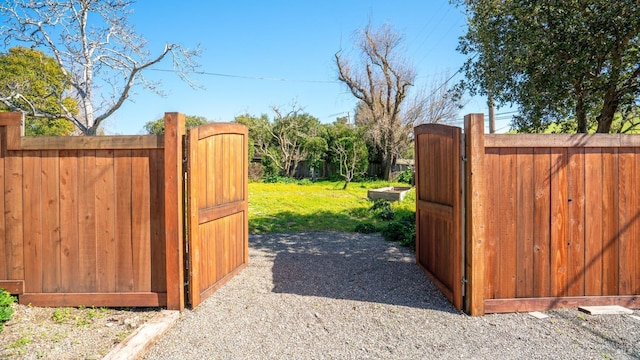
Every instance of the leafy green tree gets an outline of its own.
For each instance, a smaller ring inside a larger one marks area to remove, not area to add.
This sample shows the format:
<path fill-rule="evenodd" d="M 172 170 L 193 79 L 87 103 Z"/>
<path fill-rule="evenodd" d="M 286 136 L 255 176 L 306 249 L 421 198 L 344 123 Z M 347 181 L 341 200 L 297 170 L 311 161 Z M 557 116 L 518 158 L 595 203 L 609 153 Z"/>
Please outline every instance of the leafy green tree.
<path fill-rule="evenodd" d="M 313 180 L 317 179 L 315 177 L 316 173 L 323 163 L 325 159 L 326 154 L 328 150 L 328 145 L 326 139 L 320 136 L 316 136 L 308 139 L 305 143 L 304 147 L 308 154 L 307 160 L 311 171 L 312 179 Z"/>
<path fill-rule="evenodd" d="M 365 138 L 366 128 L 357 126 L 349 123 L 346 118 L 338 118 L 334 123 L 326 126 L 326 136 L 329 149 L 327 153 L 333 171 L 339 175 L 345 182 L 344 188 L 346 188 L 350 182 L 359 176 L 363 175 L 367 170 L 369 163 L 369 152 Z"/>
<path fill-rule="evenodd" d="M 497 104 L 518 104 L 521 115 L 514 120 L 514 128 L 530 131 L 541 131 L 550 123 L 560 119 L 576 119 L 578 132 L 587 133 L 589 118 L 595 118 L 598 133 L 610 132 L 616 111 L 626 111 L 636 103 L 640 92 L 640 3 L 636 0 L 568 0 L 564 1 L 548 0 L 507 1 L 485 0 L 451 0 L 456 4 L 465 6 L 469 24 L 467 34 L 460 39 L 459 51 L 471 56 L 465 66 L 468 83 L 462 84 L 474 94 L 492 95 Z"/>
<path fill-rule="evenodd" d="M 145 131 L 149 134 L 154 135 L 163 135 L 165 132 L 165 128 L 164 117 L 154 121 L 148 121 L 144 126 Z M 207 118 L 200 116 L 187 115 L 185 118 L 185 125 L 186 129 L 190 129 L 208 123 Z"/>
<path fill-rule="evenodd" d="M 348 185 L 355 177 L 363 174 L 366 172 L 368 165 L 368 153 L 366 143 L 362 138 L 354 136 L 340 137 L 334 144 L 333 149 L 334 156 L 333 161 L 337 166 L 338 174 L 342 177 L 345 182 L 343 188 L 346 189 Z"/>
<path fill-rule="evenodd" d="M 14 111 L 22 109 L 30 109 L 34 112 L 60 113 L 62 109 L 54 94 L 67 92 L 71 87 L 65 74 L 52 57 L 46 56 L 42 51 L 19 47 L 10 48 L 8 53 L 0 54 L 0 107 L 6 111 Z M 62 118 L 41 118 L 25 116 L 25 136 L 65 136 L 73 133 L 74 127 L 69 120 Z M 72 97 L 66 97 L 62 99 L 64 107 L 73 112 L 77 112 L 77 103 Z"/>

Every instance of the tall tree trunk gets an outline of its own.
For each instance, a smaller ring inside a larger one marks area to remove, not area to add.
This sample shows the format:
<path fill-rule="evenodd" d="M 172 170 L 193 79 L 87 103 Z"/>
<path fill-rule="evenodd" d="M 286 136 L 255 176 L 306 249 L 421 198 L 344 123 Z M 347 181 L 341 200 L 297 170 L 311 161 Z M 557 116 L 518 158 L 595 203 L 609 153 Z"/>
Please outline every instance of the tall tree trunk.
<path fill-rule="evenodd" d="M 382 176 L 383 174 L 383 180 L 388 181 L 390 180 L 391 170 L 393 158 L 391 154 L 387 154 L 389 155 L 384 156 L 383 161 L 383 166 L 384 164 Z"/>
<path fill-rule="evenodd" d="M 605 96 L 604 103 L 601 112 L 597 118 L 598 125 L 597 129 L 597 133 L 609 133 L 611 128 L 612 123 L 615 113 L 618 108 L 620 100 L 618 96 L 615 87 L 610 87 Z"/>
<path fill-rule="evenodd" d="M 588 131 L 588 127 L 585 108 L 584 107 L 584 99 L 582 95 L 583 94 L 578 94 L 577 102 L 576 107 L 576 115 L 578 127 L 577 132 L 580 133 L 587 133 Z"/>

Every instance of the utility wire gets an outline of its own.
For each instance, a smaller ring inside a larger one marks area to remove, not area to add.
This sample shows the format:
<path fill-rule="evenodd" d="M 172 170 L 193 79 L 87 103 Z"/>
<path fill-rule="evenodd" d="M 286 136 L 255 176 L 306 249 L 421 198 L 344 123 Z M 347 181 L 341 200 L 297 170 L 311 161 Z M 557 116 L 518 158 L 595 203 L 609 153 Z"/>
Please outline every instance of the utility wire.
<path fill-rule="evenodd" d="M 289 82 L 308 83 L 325 83 L 329 84 L 340 83 L 342 82 L 335 80 L 315 80 L 297 79 L 275 78 L 268 77 L 250 76 L 239 75 L 231 74 L 217 73 L 202 71 L 191 71 L 190 74 L 204 75 L 222 77 L 234 78 L 254 80 L 271 81 Z M 175 73 L 179 71 L 170 69 L 160 69 L 152 68 L 148 70 L 163 72 L 170 72 Z"/>

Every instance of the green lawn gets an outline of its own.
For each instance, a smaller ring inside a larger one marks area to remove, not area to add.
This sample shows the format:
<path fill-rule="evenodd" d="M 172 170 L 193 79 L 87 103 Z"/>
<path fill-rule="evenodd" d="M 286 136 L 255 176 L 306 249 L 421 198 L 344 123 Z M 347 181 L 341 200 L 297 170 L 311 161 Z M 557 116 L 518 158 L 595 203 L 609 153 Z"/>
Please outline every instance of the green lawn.
<path fill-rule="evenodd" d="M 406 186 L 406 184 L 391 183 L 380 181 L 373 182 L 351 183 L 346 190 L 342 190 L 343 182 L 319 181 L 311 184 L 255 183 L 249 183 L 249 231 L 253 234 L 294 232 L 299 231 L 354 231 L 357 225 L 366 223 L 378 226 L 387 223 L 377 218 L 369 210 L 373 203 L 367 199 L 367 190 L 387 186 Z M 415 191 L 413 188 L 402 202 L 392 202 L 392 207 L 398 217 L 415 211 Z"/>

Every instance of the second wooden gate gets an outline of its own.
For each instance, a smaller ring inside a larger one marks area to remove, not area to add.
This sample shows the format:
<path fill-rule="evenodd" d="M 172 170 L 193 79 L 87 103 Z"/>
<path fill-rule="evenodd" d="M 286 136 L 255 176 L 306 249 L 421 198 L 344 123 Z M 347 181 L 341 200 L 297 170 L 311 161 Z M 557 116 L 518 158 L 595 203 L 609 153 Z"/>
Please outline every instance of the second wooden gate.
<path fill-rule="evenodd" d="M 187 185 L 188 221 L 187 239 L 188 269 L 188 298 L 193 308 L 197 305 L 241 270 L 248 265 L 248 144 L 248 135 L 247 128 L 241 124 L 221 123 L 212 123 L 189 130 L 187 138 Z"/>
<path fill-rule="evenodd" d="M 416 224 L 416 261 L 430 278 L 457 309 L 462 309 L 463 269 L 462 217 L 461 150 L 461 128 L 436 124 L 427 124 L 415 127 L 416 200 Z"/>

